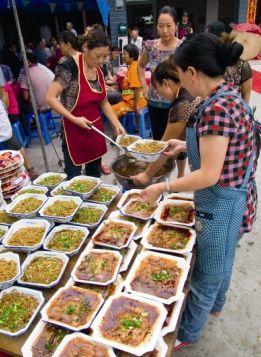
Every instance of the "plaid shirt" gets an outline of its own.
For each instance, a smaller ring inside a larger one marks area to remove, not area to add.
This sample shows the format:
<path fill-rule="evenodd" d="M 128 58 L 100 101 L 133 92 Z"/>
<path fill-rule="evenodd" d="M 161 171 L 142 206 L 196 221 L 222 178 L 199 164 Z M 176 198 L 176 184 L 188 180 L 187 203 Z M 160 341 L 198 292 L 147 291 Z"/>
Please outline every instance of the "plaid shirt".
<path fill-rule="evenodd" d="M 254 146 L 254 139 L 252 122 L 250 117 L 243 102 L 233 88 L 225 82 L 219 86 L 211 93 L 210 98 L 220 89 L 232 92 L 229 94 L 221 95 L 218 99 L 210 103 L 203 112 L 197 125 L 198 136 L 209 135 L 217 135 L 229 137 L 229 143 L 224 163 L 218 184 L 224 187 L 240 187 L 244 178 Z M 247 232 L 251 231 L 256 214 L 257 198 L 257 194 L 254 179 L 256 168 L 256 162 L 252 171 L 251 178 L 248 184 L 247 205 L 243 220 L 242 231 Z"/>

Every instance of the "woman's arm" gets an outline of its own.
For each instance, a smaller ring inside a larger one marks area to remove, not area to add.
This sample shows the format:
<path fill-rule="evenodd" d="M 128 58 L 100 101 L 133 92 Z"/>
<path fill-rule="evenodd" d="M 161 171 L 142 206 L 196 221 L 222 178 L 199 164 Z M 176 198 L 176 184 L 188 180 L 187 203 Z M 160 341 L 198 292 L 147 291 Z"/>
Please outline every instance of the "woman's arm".
<path fill-rule="evenodd" d="M 136 122 L 138 122 L 138 104 L 140 89 L 138 88 L 132 88 L 134 92 L 134 110 Z"/>
<path fill-rule="evenodd" d="M 117 135 L 120 135 L 125 134 L 125 130 L 118 119 L 113 110 L 112 107 L 108 101 L 107 97 L 101 102 L 100 106 L 103 112 L 108 119 L 109 120 L 116 131 Z"/>
<path fill-rule="evenodd" d="M 58 99 L 64 88 L 62 86 L 58 81 L 53 81 L 47 91 L 46 100 L 47 105 L 49 106 L 58 113 L 66 118 L 75 124 L 83 128 L 90 129 L 90 126 L 88 126 L 88 123 L 91 123 L 86 118 L 82 117 L 76 117 L 68 111 Z"/>
<path fill-rule="evenodd" d="M 138 66 L 138 76 L 141 83 L 141 84 L 145 99 L 147 100 L 148 98 L 148 87 L 146 81 L 145 69 L 147 64 L 149 61 L 149 57 L 146 49 L 144 48 L 142 51 L 139 61 Z"/>
<path fill-rule="evenodd" d="M 250 95 L 252 87 L 253 79 L 251 78 L 241 84 L 241 94 L 244 100 L 248 103 L 249 103 L 250 99 Z"/>
<path fill-rule="evenodd" d="M 170 182 L 170 188 L 172 192 L 191 191 L 200 190 L 215 185 L 218 181 L 220 177 L 224 163 L 229 141 L 229 137 L 225 137 L 216 135 L 207 135 L 200 137 L 199 142 L 201 162 L 200 169 L 193 171 L 188 175 Z M 157 183 L 159 184 L 152 185 L 146 188 L 142 193 L 142 198 L 146 201 L 154 201 L 158 198 L 160 194 L 166 191 L 166 183 Z"/>

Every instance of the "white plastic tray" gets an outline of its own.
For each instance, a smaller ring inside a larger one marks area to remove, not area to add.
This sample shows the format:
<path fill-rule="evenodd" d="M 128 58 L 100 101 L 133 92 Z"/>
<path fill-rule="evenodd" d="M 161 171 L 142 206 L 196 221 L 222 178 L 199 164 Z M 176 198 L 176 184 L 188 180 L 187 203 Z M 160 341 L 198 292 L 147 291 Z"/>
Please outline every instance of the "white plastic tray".
<path fill-rule="evenodd" d="M 11 279 L 0 283 L 0 290 L 6 289 L 8 288 L 15 283 L 15 282 L 20 275 L 21 274 L 20 259 L 19 255 L 11 252 L 0 253 L 0 260 L 14 261 L 17 265 L 17 274 Z"/>
<path fill-rule="evenodd" d="M 124 215 L 140 219 L 144 221 L 151 220 L 154 216 L 155 213 L 157 209 L 157 206 L 154 210 L 151 215 L 145 218 L 142 217 L 133 213 L 130 213 L 126 212 L 126 210 L 130 204 L 131 205 L 133 202 L 138 201 L 135 199 L 131 199 L 127 204 L 121 207 L 120 210 Z M 158 205 L 158 203 L 155 204 Z"/>
<path fill-rule="evenodd" d="M 79 252 L 79 251 L 86 240 L 89 234 L 89 230 L 87 228 L 78 226 L 74 226 L 67 224 L 61 224 L 63 225 L 56 226 L 47 236 L 43 244 L 44 249 L 50 251 L 63 253 L 69 256 L 71 256 Z M 72 231 L 78 230 L 84 233 L 84 236 L 81 243 L 78 247 L 79 248 L 72 250 L 74 251 L 60 251 L 48 248 L 48 244 L 52 239 L 55 234 L 56 233 L 64 230 L 74 230 Z"/>
<path fill-rule="evenodd" d="M 137 228 L 135 224 L 131 222 L 119 220 L 120 219 L 107 219 L 106 221 L 105 219 L 97 229 L 93 235 L 92 238 L 93 243 L 98 245 L 101 246 L 113 248 L 119 250 L 128 247 L 135 234 Z M 132 228 L 132 231 L 126 243 L 121 246 L 117 246 L 112 244 L 108 244 L 97 241 L 95 241 L 95 237 L 103 230 L 105 225 L 110 222 L 121 223 L 127 225 Z"/>
<path fill-rule="evenodd" d="M 68 263 L 69 259 L 66 255 L 62 253 L 52 252 L 39 251 L 32 254 L 28 255 L 24 262 L 23 261 L 22 270 L 24 272 L 26 268 L 31 262 L 34 259 L 38 257 L 58 258 L 63 261 L 63 266 L 59 275 L 56 280 L 52 282 L 49 284 L 43 284 L 37 283 L 22 281 L 23 273 L 18 280 L 18 284 L 25 285 L 33 287 L 46 288 L 51 288 L 59 283 L 60 280 L 65 270 Z"/>
<path fill-rule="evenodd" d="M 39 311 L 44 302 L 44 297 L 42 293 L 42 292 L 36 290 L 20 287 L 14 286 L 0 292 L 0 299 L 2 298 L 3 294 L 5 294 L 13 292 L 13 291 L 26 294 L 32 296 L 38 300 L 39 304 L 35 310 L 27 325 L 23 328 L 14 333 L 10 332 L 6 330 L 0 329 L 0 333 L 8 336 L 15 337 L 20 335 L 26 332 L 32 323 Z"/>
<path fill-rule="evenodd" d="M 141 139 L 132 144 L 127 147 L 129 154 L 138 160 L 148 162 L 152 162 L 156 161 L 160 158 L 162 153 L 165 151 L 168 146 L 165 141 L 156 141 L 163 144 L 165 144 L 164 145 L 163 149 L 154 154 L 146 153 L 142 153 L 135 151 L 135 147 L 137 143 L 145 143 L 154 141 L 156 140 Z"/>
<path fill-rule="evenodd" d="M 139 140 L 143 139 L 139 136 L 137 135 L 123 134 L 125 135 L 118 135 L 116 139 L 116 143 L 121 146 L 120 144 L 120 140 L 124 137 L 124 138 L 128 137 L 126 138 L 131 137 L 137 139 L 136 141 Z M 124 147 L 126 147 L 125 145 Z"/>
<path fill-rule="evenodd" d="M 58 195 L 56 192 L 61 188 L 65 187 L 63 186 L 65 185 L 69 182 L 68 181 L 64 181 L 60 183 L 60 184 L 50 191 L 50 196 L 54 197 Z M 71 194 L 67 192 L 62 195 L 66 195 L 71 196 Z"/>
<path fill-rule="evenodd" d="M 6 213 L 10 215 L 11 216 L 18 218 L 32 218 L 36 216 L 38 212 L 47 200 L 47 195 L 25 194 L 20 196 L 19 196 L 11 203 L 5 207 Z M 10 211 L 20 202 L 28 198 L 35 198 L 41 200 L 42 200 L 42 204 L 34 211 L 30 213 L 25 214 L 27 213 L 21 214 L 23 213 L 15 213 Z"/>
<path fill-rule="evenodd" d="M 192 251 L 194 245 L 196 240 L 196 232 L 193 230 L 187 227 L 181 226 L 172 226 L 173 228 L 177 228 L 187 230 L 189 231 L 191 236 L 184 249 L 171 249 L 154 246 L 149 242 L 149 237 L 153 229 L 159 225 L 160 224 L 156 223 L 152 225 L 151 225 L 147 231 L 145 233 L 141 241 L 141 243 L 144 247 L 144 248 L 152 250 L 165 252 L 183 254 L 187 254 Z"/>
<path fill-rule="evenodd" d="M 169 320 L 166 326 L 162 328 L 161 335 L 163 336 L 167 335 L 167 334 L 175 331 L 177 322 L 179 317 L 180 313 L 183 303 L 185 296 L 183 292 L 182 292 L 180 296 L 180 299 L 174 303 L 174 306 L 170 316 L 168 318 Z"/>
<path fill-rule="evenodd" d="M 17 250 L 21 251 L 30 252 L 34 251 L 40 248 L 48 232 L 50 227 L 50 223 L 46 220 L 40 219 L 23 219 L 13 223 L 13 224 L 5 236 L 3 240 L 3 245 L 7 248 L 11 250 Z M 39 228 L 43 227 L 45 230 L 43 235 L 41 241 L 33 246 L 18 246 L 10 245 L 8 242 L 12 235 L 16 232 L 23 228 Z"/>
<path fill-rule="evenodd" d="M 79 332 L 75 332 L 75 333 L 65 336 L 65 337 L 57 348 L 52 357 L 57 357 L 62 356 L 63 350 L 66 350 L 66 352 L 71 352 L 67 350 L 69 349 L 68 348 L 66 349 L 67 344 L 72 340 L 76 338 L 80 338 L 88 342 L 92 342 L 101 345 L 107 349 L 108 356 L 111 357 L 116 357 L 116 356 L 112 348 L 103 344 L 101 344 L 91 337 L 85 334 Z"/>
<path fill-rule="evenodd" d="M 74 287 L 70 287 L 66 288 L 65 287 L 58 289 L 56 292 L 50 299 L 41 311 L 41 313 L 43 321 L 55 324 L 63 327 L 77 332 L 83 330 L 84 330 L 90 327 L 96 315 L 100 309 L 103 304 L 104 300 L 100 294 L 100 302 L 97 307 L 93 312 L 88 321 L 84 324 L 80 326 L 76 327 L 73 326 L 63 322 L 56 320 L 54 320 L 48 317 L 47 311 L 50 306 L 61 293 L 66 290 Z M 78 287 L 74 289 L 76 289 L 85 290 Z"/>
<path fill-rule="evenodd" d="M 176 221 L 166 221 L 161 219 L 161 215 L 166 205 L 181 206 L 186 203 L 187 204 L 189 204 L 195 209 L 194 203 L 190 201 L 174 200 L 173 199 L 169 200 L 166 199 L 160 203 L 155 213 L 154 218 L 157 222 L 164 225 L 173 226 L 186 226 L 190 227 L 194 226 L 195 222 L 195 212 L 194 214 L 194 218 L 192 222 L 190 223 L 184 223 Z"/>
<path fill-rule="evenodd" d="M 140 189 L 133 189 L 126 191 L 121 197 L 117 204 L 117 208 L 119 208 L 119 209 L 123 206 L 124 206 L 129 195 L 136 193 L 140 193 L 144 190 Z M 159 203 L 161 199 L 162 195 L 161 194 L 159 198 L 155 201 Z"/>
<path fill-rule="evenodd" d="M 66 223 L 70 221 L 80 206 L 82 202 L 81 197 L 71 196 L 57 195 L 57 196 L 49 198 L 42 208 L 39 211 L 40 216 L 58 223 Z M 52 205 L 58 201 L 74 201 L 77 205 L 77 206 L 72 214 L 69 215 L 64 217 L 58 216 L 50 216 L 45 214 L 44 212 L 46 209 L 48 207 Z"/>
<path fill-rule="evenodd" d="M 110 205 L 115 198 L 121 190 L 118 186 L 114 185 L 101 184 L 93 193 L 94 194 L 97 189 L 104 188 L 111 189 L 109 190 L 115 191 L 115 193 L 111 200 L 103 202 L 93 200 L 91 197 L 91 195 L 88 199 L 88 201 L 91 202 L 101 204 L 108 205 L 106 206 Z"/>
<path fill-rule="evenodd" d="M 90 250 L 83 252 L 76 263 L 72 271 L 71 275 L 74 281 L 82 283 L 85 283 L 89 284 L 94 285 L 106 286 L 114 282 L 117 278 L 122 261 L 122 256 L 119 252 L 111 250 L 99 249 L 90 249 Z M 109 252 L 115 256 L 118 260 L 114 270 L 114 273 L 111 279 L 105 282 L 101 282 L 93 280 L 84 280 L 77 277 L 76 273 L 78 268 L 81 264 L 82 260 L 89 254 L 93 252 L 96 253 L 107 253 Z"/>
<path fill-rule="evenodd" d="M 125 286 L 127 292 L 133 293 L 143 297 L 151 299 L 168 305 L 178 300 L 179 300 L 185 284 L 189 270 L 190 266 L 184 258 L 168 255 L 170 254 L 165 254 L 149 251 L 144 251 L 139 254 L 136 258 L 126 278 L 124 284 L 124 288 Z M 167 299 L 162 298 L 155 295 L 150 294 L 137 291 L 132 288 L 131 284 L 136 275 L 136 273 L 139 268 L 141 263 L 144 259 L 149 256 L 153 256 L 170 260 L 177 263 L 178 267 L 183 270 L 182 271 L 176 291 L 176 294 Z"/>
<path fill-rule="evenodd" d="M 103 306 L 101 310 L 92 325 L 93 332 L 93 336 L 97 341 L 126 352 L 134 354 L 140 356 L 149 351 L 152 351 L 155 347 L 162 328 L 164 322 L 167 315 L 167 311 L 161 303 L 146 299 L 140 297 L 135 295 L 123 293 L 120 293 L 115 295 L 110 296 Z M 132 300 L 141 302 L 157 308 L 159 315 L 157 320 L 152 328 L 151 334 L 147 336 L 146 340 L 138 346 L 136 347 L 121 343 L 115 341 L 111 339 L 104 338 L 101 333 L 100 328 L 103 319 L 112 302 L 120 297 L 124 297 Z"/>
<path fill-rule="evenodd" d="M 139 234 L 138 231 L 138 227 L 137 229 L 133 239 L 136 240 L 137 240 L 143 237 L 143 236 L 147 230 L 151 223 L 151 220 L 146 221 L 140 220 L 144 225 L 144 226 L 141 232 Z M 117 211 L 113 211 L 108 218 L 110 218 L 115 219 L 113 218 L 119 219 L 121 220 L 123 216 L 124 218 L 125 216 L 126 220 L 131 217 L 123 215 L 119 210 L 115 210 Z"/>
<path fill-rule="evenodd" d="M 74 222 L 71 220 L 70 224 L 80 226 L 86 227 L 90 229 L 96 228 L 101 222 L 108 209 L 108 207 L 104 205 L 100 204 L 93 203 L 89 202 L 83 202 L 79 208 L 80 209 L 84 207 L 94 207 L 103 211 L 103 213 L 100 218 L 96 223 L 90 224 L 86 224 L 82 223 Z"/>
<path fill-rule="evenodd" d="M 83 199 L 86 199 L 91 196 L 94 191 L 98 188 L 102 181 L 98 178 L 89 176 L 79 175 L 81 176 L 76 176 L 67 182 L 67 184 L 63 187 L 65 191 L 66 191 L 74 195 L 79 196 Z M 92 190 L 85 193 L 81 193 L 68 188 L 70 184 L 76 181 L 81 179 L 82 180 L 91 180 L 97 183 L 96 184 L 96 185 Z"/>
<path fill-rule="evenodd" d="M 48 172 L 41 175 L 36 179 L 33 182 L 33 184 L 39 186 L 39 185 L 41 186 L 43 185 L 38 182 L 45 178 L 49 176 L 57 175 L 61 176 L 61 180 L 58 184 L 52 185 L 44 185 L 50 189 L 54 188 L 55 187 L 59 184 L 65 180 L 66 180 L 67 176 L 65 173 L 53 172 Z"/>
<path fill-rule="evenodd" d="M 5 231 L 4 235 L 1 237 L 0 238 L 0 242 L 3 240 L 7 233 L 9 229 L 9 226 L 0 224 L 0 230 L 1 230 Z"/>
<path fill-rule="evenodd" d="M 18 197 L 24 194 L 26 194 L 26 192 L 24 193 L 22 193 L 28 189 L 34 189 L 42 191 L 40 194 L 46 195 L 48 191 L 48 188 L 43 186 L 27 185 L 26 186 L 22 188 L 15 194 L 11 197 L 12 202 L 13 201 Z M 37 193 L 30 193 L 30 195 L 34 195 Z"/>

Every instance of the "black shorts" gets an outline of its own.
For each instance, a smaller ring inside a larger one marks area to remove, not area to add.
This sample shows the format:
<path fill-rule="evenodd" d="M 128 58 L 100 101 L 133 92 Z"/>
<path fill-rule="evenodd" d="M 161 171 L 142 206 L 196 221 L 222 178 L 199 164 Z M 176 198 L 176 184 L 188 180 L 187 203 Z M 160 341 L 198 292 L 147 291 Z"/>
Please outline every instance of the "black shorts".
<path fill-rule="evenodd" d="M 2 143 L 6 146 L 8 150 L 12 150 L 19 151 L 22 147 L 21 145 L 14 135 L 14 133 L 11 138 L 3 142 Z"/>

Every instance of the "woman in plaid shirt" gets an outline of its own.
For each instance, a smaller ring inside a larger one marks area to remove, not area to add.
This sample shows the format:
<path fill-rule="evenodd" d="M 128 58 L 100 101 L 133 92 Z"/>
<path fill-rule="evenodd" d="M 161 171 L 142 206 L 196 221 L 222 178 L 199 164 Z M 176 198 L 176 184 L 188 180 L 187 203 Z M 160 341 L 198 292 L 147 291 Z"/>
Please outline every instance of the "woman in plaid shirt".
<path fill-rule="evenodd" d="M 229 287 L 238 239 L 243 232 L 249 232 L 252 228 L 256 213 L 257 198 L 255 180 L 255 152 L 254 133 L 251 110 L 236 90 L 225 82 L 223 77 L 226 67 L 236 63 L 243 51 L 243 47 L 237 43 L 222 43 L 216 35 L 208 33 L 202 33 L 193 35 L 183 42 L 174 54 L 174 59 L 177 66 L 181 82 L 194 98 L 198 96 L 204 99 L 196 112 L 193 122 L 188 124 L 186 131 L 186 142 L 174 140 L 169 141 L 171 152 L 165 154 L 176 155 L 181 152 L 187 151 L 191 170 L 190 174 L 169 183 L 161 183 L 149 186 L 142 193 L 143 198 L 148 201 L 154 201 L 163 191 L 194 191 L 196 214 L 197 248 L 197 256 L 191 284 L 191 288 L 181 323 L 178 337 L 180 341 L 176 348 L 198 341 L 202 329 L 210 312 L 216 314 L 220 313 L 226 301 L 226 293 Z"/>

